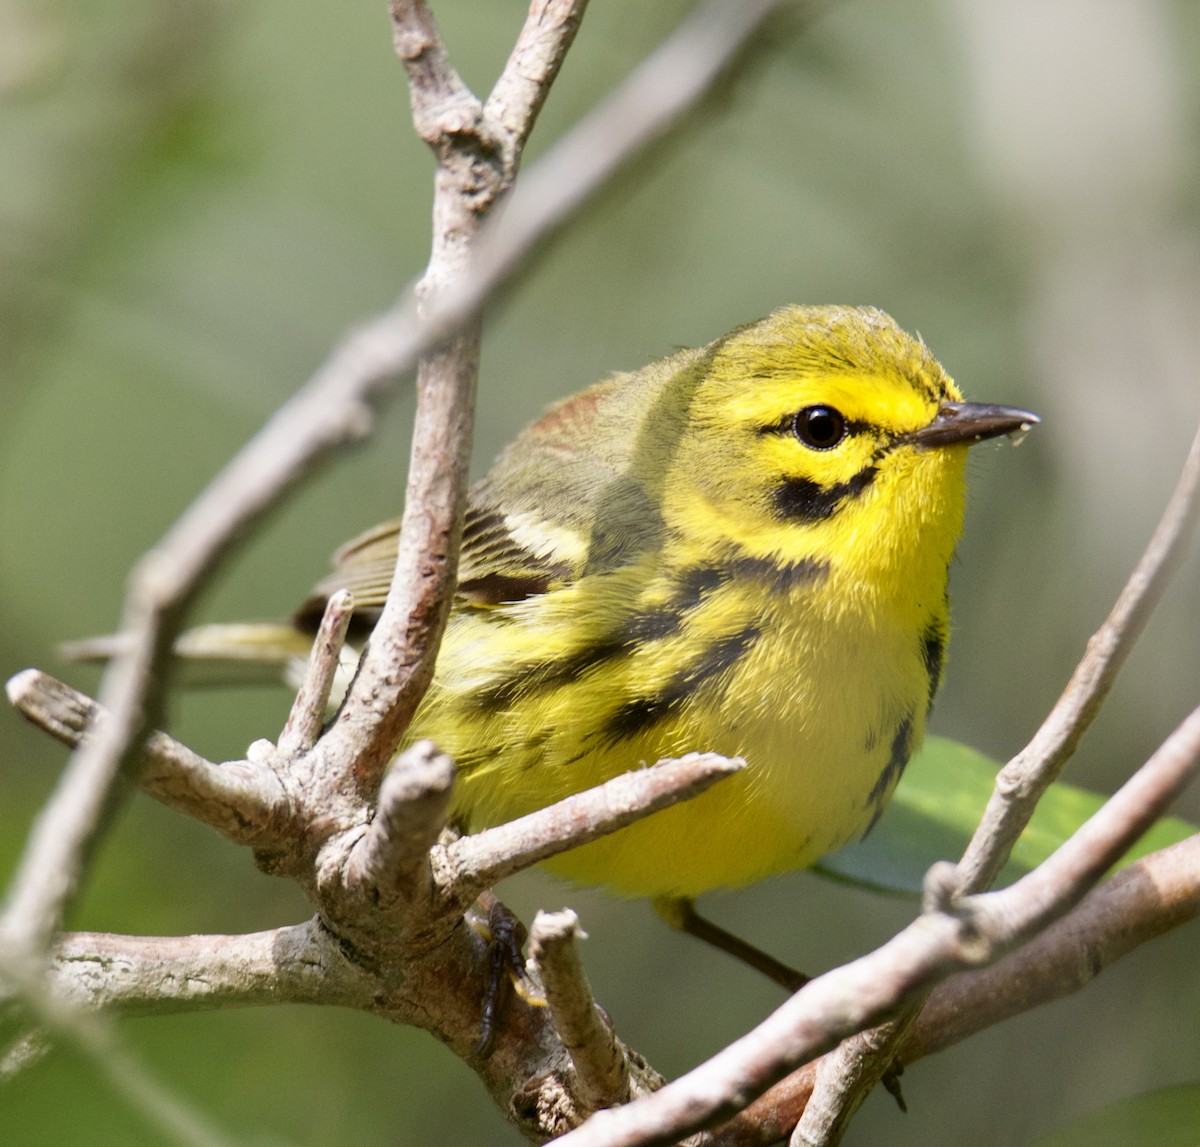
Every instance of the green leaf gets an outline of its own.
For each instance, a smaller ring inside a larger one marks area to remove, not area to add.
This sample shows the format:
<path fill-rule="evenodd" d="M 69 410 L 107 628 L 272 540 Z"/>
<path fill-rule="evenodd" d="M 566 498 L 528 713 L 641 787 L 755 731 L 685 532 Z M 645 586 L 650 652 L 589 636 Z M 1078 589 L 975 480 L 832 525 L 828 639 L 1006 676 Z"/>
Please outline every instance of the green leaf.
<path fill-rule="evenodd" d="M 1087 1115 L 1039 1140 L 1036 1147 L 1191 1147 L 1200 1142 L 1200 1082 L 1168 1087 L 1122 1100 Z"/>
<path fill-rule="evenodd" d="M 907 768 L 887 813 L 867 838 L 822 859 L 816 867 L 819 873 L 890 893 L 919 895 L 925 871 L 937 860 L 957 860 L 963 852 L 987 804 L 999 764 L 966 745 L 931 735 Z M 997 883 L 1007 884 L 1040 864 L 1102 806 L 1106 797 L 1066 783 L 1057 782 L 1044 795 Z M 1116 867 L 1193 835 L 1198 829 L 1180 818 L 1164 818 L 1154 825 Z"/>

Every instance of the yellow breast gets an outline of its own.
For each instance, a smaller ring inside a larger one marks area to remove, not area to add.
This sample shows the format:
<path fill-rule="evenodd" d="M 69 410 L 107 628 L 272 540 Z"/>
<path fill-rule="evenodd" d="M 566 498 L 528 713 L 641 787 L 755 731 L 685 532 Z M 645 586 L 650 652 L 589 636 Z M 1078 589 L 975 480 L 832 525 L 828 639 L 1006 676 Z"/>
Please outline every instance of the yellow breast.
<path fill-rule="evenodd" d="M 473 826 L 503 822 L 643 764 L 701 749 L 746 758 L 748 769 L 697 798 L 556 859 L 551 867 L 571 879 L 641 896 L 694 895 L 709 888 L 741 885 L 807 864 L 865 831 L 884 806 L 914 746 L 919 745 L 945 634 L 945 566 L 925 596 L 936 607 L 917 617 L 860 590 L 828 563 L 809 560 L 790 570 L 746 558 L 664 572 L 647 563 L 496 610 L 463 612 L 452 621 L 433 690 L 413 733 L 433 738 L 460 762 L 459 811 Z"/>

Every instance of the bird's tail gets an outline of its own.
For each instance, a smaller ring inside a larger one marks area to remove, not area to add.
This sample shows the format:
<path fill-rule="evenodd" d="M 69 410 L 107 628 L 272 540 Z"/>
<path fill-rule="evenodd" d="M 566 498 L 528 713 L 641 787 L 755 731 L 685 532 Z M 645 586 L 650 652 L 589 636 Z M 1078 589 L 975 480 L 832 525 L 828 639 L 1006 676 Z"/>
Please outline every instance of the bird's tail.
<path fill-rule="evenodd" d="M 186 684 L 219 686 L 252 684 L 291 683 L 299 679 L 312 645 L 312 636 L 287 623 L 251 622 L 204 625 L 187 631 L 176 640 L 174 651 L 182 679 Z M 122 650 L 127 641 L 123 635 L 111 635 L 68 642 L 59 647 L 59 654 L 67 660 L 90 663 L 106 662 Z"/>

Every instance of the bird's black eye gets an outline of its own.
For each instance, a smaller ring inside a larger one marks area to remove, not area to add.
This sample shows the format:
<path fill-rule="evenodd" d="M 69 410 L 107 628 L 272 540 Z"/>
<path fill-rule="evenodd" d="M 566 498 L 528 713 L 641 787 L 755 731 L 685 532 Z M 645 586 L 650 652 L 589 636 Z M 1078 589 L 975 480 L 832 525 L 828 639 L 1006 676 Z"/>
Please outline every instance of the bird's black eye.
<path fill-rule="evenodd" d="M 846 418 L 837 410 L 829 406 L 815 405 L 801 409 L 796 415 L 794 425 L 795 433 L 801 442 L 815 450 L 827 450 L 836 446 L 845 438 L 847 431 Z"/>

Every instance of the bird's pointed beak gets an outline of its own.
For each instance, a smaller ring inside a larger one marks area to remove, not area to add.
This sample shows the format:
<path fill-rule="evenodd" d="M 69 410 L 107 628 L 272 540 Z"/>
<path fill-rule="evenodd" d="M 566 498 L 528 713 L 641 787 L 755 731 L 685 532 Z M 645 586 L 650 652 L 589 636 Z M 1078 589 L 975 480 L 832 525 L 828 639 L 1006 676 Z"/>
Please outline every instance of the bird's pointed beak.
<path fill-rule="evenodd" d="M 908 436 L 909 441 L 923 448 L 939 448 L 956 444 L 969 444 L 1006 434 L 1021 434 L 1040 421 L 1038 415 L 1026 410 L 1005 406 L 964 402 L 945 402 L 932 422 Z"/>

